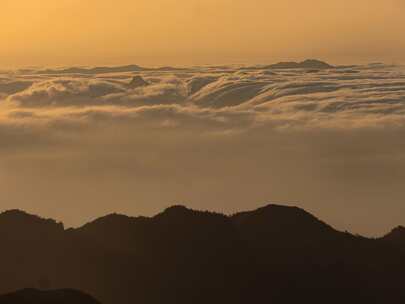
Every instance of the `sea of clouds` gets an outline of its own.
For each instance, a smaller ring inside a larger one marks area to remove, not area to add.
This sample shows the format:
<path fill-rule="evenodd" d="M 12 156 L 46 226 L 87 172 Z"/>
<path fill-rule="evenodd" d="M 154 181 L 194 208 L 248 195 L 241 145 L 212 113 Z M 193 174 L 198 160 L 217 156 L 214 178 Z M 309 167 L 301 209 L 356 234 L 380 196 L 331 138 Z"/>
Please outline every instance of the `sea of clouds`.
<path fill-rule="evenodd" d="M 51 74 L 41 74 L 41 70 L 12 71 L 7 73 L 0 74 L 0 96 L 2 111 L 2 123 L 16 123 L 29 120 L 32 124 L 37 120 L 85 120 L 113 118 L 134 120 L 151 119 L 156 118 L 156 123 L 166 125 L 169 120 L 174 124 L 207 122 L 229 130 L 250 128 L 269 124 L 276 128 L 304 127 L 309 128 L 341 128 L 374 127 L 385 125 L 400 125 L 404 123 L 405 107 L 404 103 L 405 73 L 402 67 L 378 65 L 339 67 L 325 70 L 291 69 L 275 69 L 255 67 L 208 67 L 184 69 L 147 69 L 134 72 L 96 74 L 98 73 L 70 74 L 63 70 L 43 70 Z M 134 77 L 144 83 L 130 83 Z"/>
<path fill-rule="evenodd" d="M 229 212 L 258 206 L 269 201 L 297 204 L 321 215 L 341 228 L 352 228 L 368 233 L 381 232 L 395 222 L 405 222 L 403 203 L 405 196 L 403 184 L 405 177 L 405 68 L 398 66 L 372 64 L 324 69 L 276 69 L 263 66 L 230 66 L 146 69 L 139 68 L 132 71 L 114 71 L 106 69 L 51 70 L 31 69 L 0 72 L 0 181 L 4 188 L 2 199 L 4 208 L 15 206 L 57 217 L 60 206 L 68 209 L 65 221 L 76 225 L 93 216 L 111 211 L 150 214 L 172 203 L 188 203 L 191 207 Z M 383 217 L 376 226 L 374 215 Z M 366 208 L 370 213 L 370 220 L 364 217 Z"/>

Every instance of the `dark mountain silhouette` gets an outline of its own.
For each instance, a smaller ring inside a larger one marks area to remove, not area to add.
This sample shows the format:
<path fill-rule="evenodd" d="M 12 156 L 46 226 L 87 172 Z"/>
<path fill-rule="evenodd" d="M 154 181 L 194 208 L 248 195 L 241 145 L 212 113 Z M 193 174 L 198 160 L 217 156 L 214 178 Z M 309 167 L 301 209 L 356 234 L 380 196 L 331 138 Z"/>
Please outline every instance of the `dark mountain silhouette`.
<path fill-rule="evenodd" d="M 43 291 L 35 289 L 24 289 L 14 292 L 0 296 L 0 304 L 99 304 L 99 302 L 90 296 L 79 291 L 66 289 L 62 290 Z"/>
<path fill-rule="evenodd" d="M 405 250 L 405 227 L 401 226 L 399 226 L 395 228 L 389 233 L 382 238 L 382 240 L 386 241 L 401 247 Z"/>
<path fill-rule="evenodd" d="M 64 228 L 62 223 L 58 223 L 51 219 L 45 219 L 17 210 L 10 210 L 0 214 L 0 239 L 9 239 L 13 241 L 35 241 L 39 239 L 59 238 L 64 232 Z M 18 227 L 18 229 L 14 228 Z"/>
<path fill-rule="evenodd" d="M 280 303 L 402 303 L 405 295 L 405 288 L 402 278 L 405 271 L 405 253 L 403 245 L 403 228 L 397 228 L 383 238 L 371 239 L 338 231 L 300 208 L 275 205 L 269 205 L 256 210 L 238 213 L 231 216 L 210 212 L 193 211 L 183 206 L 173 206 L 152 217 L 129 217 L 124 215 L 112 214 L 95 220 L 79 228 L 64 230 L 62 224 L 18 211 L 10 211 L 0 214 L 0 294 L 24 288 L 64 289 L 69 288 L 83 291 L 93 295 L 104 304 L 121 303 L 252 303 L 257 302 Z"/>
<path fill-rule="evenodd" d="M 149 85 L 150 84 L 146 81 L 140 76 L 134 76 L 128 86 L 133 89 L 135 88 L 142 87 Z"/>
<path fill-rule="evenodd" d="M 164 67 L 149 68 L 149 70 L 162 71 L 167 71 L 169 72 L 174 71 L 186 71 L 190 69 L 188 68 L 177 67 L 167 66 L 162 66 Z"/>
<path fill-rule="evenodd" d="M 347 236 L 343 233 L 335 230 L 312 215 L 302 209 L 295 207 L 288 207 L 276 205 L 271 205 L 249 212 L 243 212 L 232 216 L 233 222 L 239 230 L 241 236 L 253 245 L 257 245 L 263 248 L 268 248 L 272 250 L 283 250 L 297 248 L 315 247 L 324 242 L 340 239 Z"/>
<path fill-rule="evenodd" d="M 328 63 L 321 61 L 313 59 L 307 59 L 307 60 L 300 62 L 281 62 L 274 64 L 266 66 L 266 68 L 271 69 L 327 69 L 334 68 L 334 66 L 328 64 Z"/>

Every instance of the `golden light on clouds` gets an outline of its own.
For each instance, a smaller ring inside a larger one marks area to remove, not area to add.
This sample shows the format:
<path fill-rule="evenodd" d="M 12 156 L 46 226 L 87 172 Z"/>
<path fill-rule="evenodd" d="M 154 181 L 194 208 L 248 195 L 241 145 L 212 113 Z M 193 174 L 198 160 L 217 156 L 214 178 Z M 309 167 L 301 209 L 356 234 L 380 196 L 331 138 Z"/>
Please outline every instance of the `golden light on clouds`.
<path fill-rule="evenodd" d="M 192 0 L 118 1 L 96 0 L 81 1 L 77 0 L 3 0 L 0 15 L 1 66 L 92 64 L 120 64 L 132 62 L 148 65 L 171 64 L 254 63 L 310 57 L 318 57 L 334 62 L 376 61 L 403 61 L 403 51 L 405 46 L 403 32 L 405 26 L 402 18 L 404 7 L 402 1 L 394 0 L 357 1 L 319 0 L 272 0 L 232 0 Z"/>

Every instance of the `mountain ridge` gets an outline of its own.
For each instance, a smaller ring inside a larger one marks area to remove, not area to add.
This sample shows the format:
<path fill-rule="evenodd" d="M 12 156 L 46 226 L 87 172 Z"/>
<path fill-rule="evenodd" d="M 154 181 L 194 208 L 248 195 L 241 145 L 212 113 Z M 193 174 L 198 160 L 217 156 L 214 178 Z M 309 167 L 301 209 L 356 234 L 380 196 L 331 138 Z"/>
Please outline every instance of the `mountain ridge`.
<path fill-rule="evenodd" d="M 131 217 L 114 213 L 97 219 L 77 228 L 64 229 L 54 221 L 44 219 L 19 211 L 0 213 L 0 294 L 24 288 L 36 288 L 45 284 L 50 289 L 77 289 L 93 295 L 104 304 L 128 304 L 136 302 L 144 304 L 173 303 L 251 303 L 265 300 L 274 303 L 296 303 L 298 299 L 313 303 L 367 303 L 374 299 L 390 299 L 394 302 L 405 296 L 404 287 L 401 279 L 405 269 L 405 245 L 390 242 L 383 238 L 371 239 L 336 230 L 301 208 L 270 204 L 259 209 L 228 215 L 213 212 L 193 210 L 181 205 L 172 206 L 151 217 Z M 329 296 L 337 293 L 336 299 Z"/>
<path fill-rule="evenodd" d="M 152 216 L 131 216 L 119 213 L 111 213 L 97 218 L 76 228 L 69 228 L 64 230 L 77 230 L 82 229 L 94 224 L 105 223 L 109 222 L 110 223 L 115 221 L 120 223 L 125 222 L 147 221 L 147 220 L 174 215 L 184 216 L 191 215 L 189 216 L 198 215 L 206 215 L 219 216 L 225 218 L 236 219 L 245 215 L 254 215 L 264 211 L 278 209 L 282 209 L 290 211 L 290 215 L 294 215 L 294 211 L 308 216 L 308 218 L 312 217 L 313 220 L 318 220 L 315 216 L 298 207 L 285 206 L 274 204 L 269 204 L 254 210 L 238 212 L 233 214 L 228 215 L 211 211 L 202 211 L 190 208 L 183 205 L 175 205 L 168 207 L 162 211 Z M 14 209 L 7 210 L 0 213 L 0 226 L 3 219 L 11 215 L 16 219 L 20 220 L 27 219 L 31 219 L 30 222 L 45 223 L 64 227 L 62 223 L 52 219 L 43 218 L 34 214 L 28 213 L 22 210 Z"/>
<path fill-rule="evenodd" d="M 92 224 L 110 220 L 114 217 L 118 222 L 120 219 L 130 221 L 144 221 L 158 217 L 175 210 L 182 210 L 186 213 L 191 214 L 208 214 L 221 216 L 235 219 L 243 217 L 245 215 L 253 215 L 265 211 L 278 209 L 281 210 L 290 211 L 290 215 L 293 215 L 295 211 L 300 214 L 317 221 L 330 228 L 336 231 L 342 232 L 332 227 L 304 209 L 297 206 L 293 206 L 270 203 L 264 206 L 252 210 L 236 212 L 229 214 L 224 214 L 213 211 L 204 210 L 206 211 L 193 209 L 183 205 L 173 205 L 164 209 L 163 211 L 151 216 L 135 216 L 114 212 L 99 217 L 75 228 L 72 227 L 66 228 L 63 223 L 51 218 L 45 218 L 35 214 L 19 209 L 7 209 L 0 212 L 0 225 L 2 225 L 7 217 L 9 221 L 12 218 L 20 220 L 25 218 L 26 219 L 30 219 L 31 222 L 41 223 L 56 226 L 66 231 L 69 230 L 76 230 L 84 228 Z M 405 227 L 401 225 L 398 225 L 389 232 L 382 236 L 376 239 L 381 239 L 386 237 L 392 233 L 400 231 L 405 233 Z M 345 233 L 352 233 L 345 231 Z"/>

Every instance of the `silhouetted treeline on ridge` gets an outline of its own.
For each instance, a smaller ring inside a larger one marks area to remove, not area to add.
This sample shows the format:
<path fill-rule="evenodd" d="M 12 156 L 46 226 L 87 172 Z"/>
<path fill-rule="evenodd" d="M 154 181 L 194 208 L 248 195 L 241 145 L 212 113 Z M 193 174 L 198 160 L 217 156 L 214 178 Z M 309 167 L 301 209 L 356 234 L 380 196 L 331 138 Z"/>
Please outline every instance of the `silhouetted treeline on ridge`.
<path fill-rule="evenodd" d="M 244 212 L 229 216 L 215 213 L 195 211 L 181 206 L 174 206 L 153 217 L 131 217 L 115 214 L 105 216 L 76 229 L 64 229 L 62 224 L 16 210 L 0 213 L 0 293 L 4 294 L 25 288 L 39 288 L 45 290 L 78 289 L 93 296 L 105 304 L 156 303 L 288 303 L 404 303 L 405 293 L 403 276 L 405 272 L 405 228 L 399 227 L 382 238 L 372 239 L 338 231 L 300 208 L 271 205 L 252 211 Z"/>

